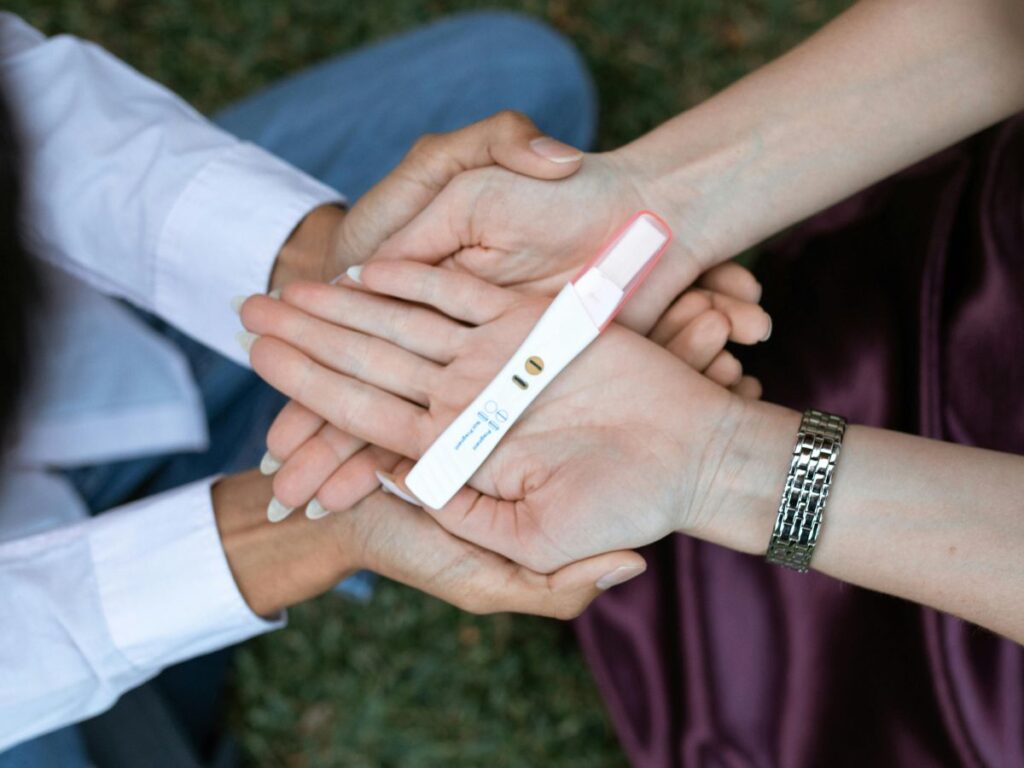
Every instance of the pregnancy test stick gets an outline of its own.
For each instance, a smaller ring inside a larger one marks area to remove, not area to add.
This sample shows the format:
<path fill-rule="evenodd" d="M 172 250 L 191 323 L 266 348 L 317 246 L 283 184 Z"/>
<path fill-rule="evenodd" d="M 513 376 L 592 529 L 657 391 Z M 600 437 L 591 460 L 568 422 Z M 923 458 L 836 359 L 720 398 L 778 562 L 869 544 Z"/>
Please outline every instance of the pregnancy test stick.
<path fill-rule="evenodd" d="M 434 442 L 406 477 L 405 484 L 421 502 L 432 509 L 440 509 L 465 485 L 516 421 L 545 387 L 609 325 L 628 299 L 656 265 L 672 237 L 669 227 L 655 214 L 646 211 L 636 214 L 617 236 L 562 289 L 515 353 L 492 381 Z"/>

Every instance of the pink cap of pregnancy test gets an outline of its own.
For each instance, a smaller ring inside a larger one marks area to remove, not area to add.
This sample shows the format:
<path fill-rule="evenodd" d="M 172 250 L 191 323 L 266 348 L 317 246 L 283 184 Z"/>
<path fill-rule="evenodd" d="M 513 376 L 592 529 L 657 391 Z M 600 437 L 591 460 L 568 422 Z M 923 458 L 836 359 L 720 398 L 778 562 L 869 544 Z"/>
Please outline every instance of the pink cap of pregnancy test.
<path fill-rule="evenodd" d="M 597 255 L 586 264 L 574 278 L 572 282 L 596 324 L 604 330 L 655 267 L 672 239 L 671 228 L 659 217 L 650 211 L 642 211 L 634 215 Z"/>

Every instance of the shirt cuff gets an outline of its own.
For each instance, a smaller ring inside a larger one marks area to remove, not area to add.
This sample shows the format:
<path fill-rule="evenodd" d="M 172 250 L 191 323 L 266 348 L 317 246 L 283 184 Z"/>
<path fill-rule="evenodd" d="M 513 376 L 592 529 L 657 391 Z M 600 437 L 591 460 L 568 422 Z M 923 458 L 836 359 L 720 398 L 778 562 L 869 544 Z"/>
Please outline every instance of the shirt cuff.
<path fill-rule="evenodd" d="M 345 202 L 337 192 L 251 143 L 238 143 L 210 162 L 191 180 L 174 205 L 161 231 L 156 253 L 154 303 L 156 312 L 179 328 L 237 362 L 248 365 L 247 358 L 234 339 L 242 328 L 231 306 L 231 298 L 266 291 L 276 257 L 292 231 L 309 212 L 320 205 Z"/>
<path fill-rule="evenodd" d="M 235 583 L 222 547 L 213 512 L 209 479 L 137 502 L 100 516 L 92 522 L 90 545 L 100 597 L 111 638 L 126 659 L 137 669 L 159 668 L 246 640 L 253 636 L 284 625 L 284 614 L 270 620 L 258 617 L 248 606 Z"/>

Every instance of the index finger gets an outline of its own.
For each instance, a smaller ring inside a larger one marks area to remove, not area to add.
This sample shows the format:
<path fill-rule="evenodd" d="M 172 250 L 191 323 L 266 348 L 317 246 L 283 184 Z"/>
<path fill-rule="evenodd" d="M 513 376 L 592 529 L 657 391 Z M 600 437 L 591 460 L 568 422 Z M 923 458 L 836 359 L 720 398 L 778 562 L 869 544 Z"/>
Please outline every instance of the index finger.
<path fill-rule="evenodd" d="M 412 261 L 379 261 L 369 263 L 355 272 L 360 282 L 374 292 L 433 307 L 449 317 L 476 325 L 484 324 L 498 317 L 523 298 L 513 292 L 493 285 L 467 273 L 428 265 Z"/>

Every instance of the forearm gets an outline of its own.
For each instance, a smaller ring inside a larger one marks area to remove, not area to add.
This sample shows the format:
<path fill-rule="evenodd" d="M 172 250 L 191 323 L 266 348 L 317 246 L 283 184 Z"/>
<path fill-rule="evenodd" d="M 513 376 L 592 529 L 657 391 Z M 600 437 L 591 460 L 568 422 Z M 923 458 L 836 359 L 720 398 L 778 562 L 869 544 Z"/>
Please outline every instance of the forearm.
<path fill-rule="evenodd" d="M 789 225 L 1017 111 L 1024 107 L 1024 5 L 1017 0 L 863 0 L 799 47 L 616 153 L 622 160 L 651 207 L 669 217 L 683 250 L 705 267 L 732 256 Z"/>
<path fill-rule="evenodd" d="M 1020 554 L 1024 548 L 1024 458 L 867 427 L 853 426 L 848 429 L 835 474 L 812 567 L 837 579 L 938 608 L 1024 643 L 1024 574 Z M 748 407 L 715 485 L 722 490 L 702 513 L 695 535 L 743 551 L 760 554 L 765 551 L 774 523 L 800 417 L 797 412 L 761 402 Z"/>

